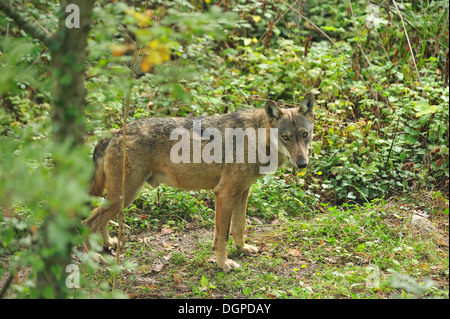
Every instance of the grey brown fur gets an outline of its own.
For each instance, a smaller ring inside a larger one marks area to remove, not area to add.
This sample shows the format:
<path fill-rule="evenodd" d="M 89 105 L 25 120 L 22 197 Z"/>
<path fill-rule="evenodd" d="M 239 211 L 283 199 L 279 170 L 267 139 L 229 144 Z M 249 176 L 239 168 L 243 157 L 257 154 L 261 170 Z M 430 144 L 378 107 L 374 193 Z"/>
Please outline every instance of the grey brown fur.
<path fill-rule="evenodd" d="M 249 256 L 258 253 L 258 248 L 244 243 L 244 235 L 247 201 L 250 186 L 261 176 L 259 168 L 264 163 L 250 163 L 246 160 L 242 163 L 225 163 L 224 157 L 220 163 L 172 163 L 170 156 L 171 148 L 178 142 L 169 138 L 173 130 L 180 127 L 187 129 L 192 133 L 193 120 L 201 120 L 202 128 L 218 128 L 224 137 L 224 128 L 265 128 L 267 132 L 267 151 L 269 151 L 269 128 L 278 128 L 278 168 L 290 162 L 295 168 L 304 168 L 308 163 L 308 147 L 312 139 L 314 117 L 313 113 L 314 101 L 312 95 L 307 94 L 298 108 L 282 109 L 272 102 L 268 102 L 264 109 L 247 109 L 220 116 L 184 118 L 155 118 L 140 120 L 127 125 L 127 159 L 126 168 L 125 207 L 133 202 L 145 182 L 155 187 L 162 183 L 183 190 L 193 190 L 206 189 L 213 190 L 215 197 L 215 231 L 213 243 L 219 267 L 227 272 L 231 269 L 240 266 L 235 262 L 227 258 L 228 235 L 230 231 L 236 247 Z M 106 186 L 108 204 L 96 208 L 93 213 L 85 222 L 93 232 L 101 231 L 104 246 L 109 247 L 114 246 L 118 241 L 109 237 L 108 222 L 119 213 L 120 205 L 122 170 L 123 163 L 122 134 L 120 129 L 112 138 L 100 140 L 94 150 L 95 171 L 90 184 L 90 194 L 94 196 L 102 196 Z M 202 149 L 209 141 L 202 140 Z M 248 146 L 246 141 L 244 145 L 246 151 Z"/>

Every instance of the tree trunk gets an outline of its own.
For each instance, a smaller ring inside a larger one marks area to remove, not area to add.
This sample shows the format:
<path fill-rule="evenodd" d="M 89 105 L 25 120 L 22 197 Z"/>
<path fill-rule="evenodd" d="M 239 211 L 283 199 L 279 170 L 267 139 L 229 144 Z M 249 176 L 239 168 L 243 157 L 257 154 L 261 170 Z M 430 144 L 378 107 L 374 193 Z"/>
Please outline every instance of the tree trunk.
<path fill-rule="evenodd" d="M 52 67 L 56 84 L 53 92 L 52 113 L 52 121 L 55 143 L 68 143 L 72 148 L 83 143 L 86 99 L 85 80 L 85 67 L 87 40 L 88 33 L 90 29 L 91 15 L 95 0 L 76 0 L 70 1 L 62 0 L 59 21 L 59 26 L 55 37 L 50 46 L 52 57 Z M 59 227 L 61 231 L 67 232 L 67 236 L 75 237 L 75 226 L 80 217 L 73 212 L 59 211 L 50 211 L 40 230 L 39 243 L 41 252 L 46 249 L 53 252 L 46 256 L 41 256 L 45 265 L 43 270 L 38 273 L 37 280 L 37 287 L 40 292 L 40 297 L 65 298 L 68 291 L 65 286 L 65 269 L 71 262 L 72 244 L 70 240 L 63 251 L 54 251 L 54 246 L 49 235 L 50 230 L 49 224 L 53 227 Z M 69 15 L 75 20 L 77 19 L 77 10 L 66 12 L 66 8 L 71 3 L 79 7 L 79 27 L 69 28 L 71 22 L 66 20 Z M 55 175 L 58 175 L 58 163 L 55 163 Z M 61 224 L 61 214 L 64 214 L 65 224 Z"/>
<path fill-rule="evenodd" d="M 85 120 L 84 114 L 86 103 L 85 81 L 84 66 L 86 58 L 87 35 L 90 29 L 91 17 L 92 9 L 95 1 L 91 0 L 87 0 L 69 1 L 79 7 L 79 28 L 68 28 L 66 22 L 70 23 L 71 19 L 66 20 L 69 13 L 64 12 L 69 2 L 68 0 L 61 1 L 62 14 L 59 21 L 59 26 L 55 40 L 51 46 L 54 75 L 56 79 L 56 86 L 53 93 L 53 110 L 52 119 L 55 138 L 56 142 L 66 142 L 69 138 L 74 145 L 83 143 L 84 126 Z M 76 19 L 76 12 L 74 12 L 74 19 Z"/>

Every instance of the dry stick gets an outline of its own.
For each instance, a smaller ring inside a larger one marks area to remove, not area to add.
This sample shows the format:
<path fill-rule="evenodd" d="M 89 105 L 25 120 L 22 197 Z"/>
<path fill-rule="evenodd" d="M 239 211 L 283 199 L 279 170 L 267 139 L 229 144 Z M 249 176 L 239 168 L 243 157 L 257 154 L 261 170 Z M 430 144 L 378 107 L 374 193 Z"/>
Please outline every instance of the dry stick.
<path fill-rule="evenodd" d="M 395 130 L 393 139 L 388 153 L 388 156 L 385 163 L 385 170 L 386 170 L 390 159 L 391 153 L 392 150 L 395 142 L 398 131 L 398 128 L 400 119 L 400 115 L 397 116 L 397 121 Z"/>
<path fill-rule="evenodd" d="M 122 142 L 123 152 L 122 180 L 120 201 L 120 209 L 118 217 L 119 223 L 116 257 L 116 265 L 118 265 L 120 261 L 121 240 L 124 224 L 124 209 L 125 197 L 126 175 L 126 161 L 127 157 L 126 136 L 127 117 L 130 103 L 133 79 L 134 79 L 134 72 L 138 51 L 139 50 L 135 49 L 130 74 L 130 84 L 127 96 L 125 102 L 125 107 L 123 113 L 123 138 Z M 117 287 L 118 272 L 114 273 L 113 286 L 113 292 L 115 292 Z"/>
<path fill-rule="evenodd" d="M 398 16 L 398 12 L 391 11 L 390 7 L 385 6 L 384 3 L 387 2 L 386 0 L 381 3 L 377 3 L 376 1 L 370 0 L 368 1 L 373 4 L 381 7 L 385 9 L 387 13 L 391 12 L 397 16 Z M 418 33 L 420 33 L 420 32 L 412 23 L 407 20 L 406 19 L 406 23 Z"/>
<path fill-rule="evenodd" d="M 358 39 L 358 45 L 363 56 L 367 62 L 369 66 L 369 68 L 372 72 L 372 77 L 374 82 L 377 83 L 375 73 L 371 64 L 368 58 L 365 53 L 360 40 L 361 36 L 358 28 L 356 19 L 353 10 L 352 5 L 350 0 L 348 1 L 349 5 L 353 19 L 356 31 L 357 31 Z M 378 132 L 380 129 L 380 109 L 378 103 L 378 94 L 376 94 L 372 97 L 376 98 L 376 106 L 378 113 L 377 115 L 378 121 L 377 120 Z"/>
<path fill-rule="evenodd" d="M 343 232 L 346 237 L 348 238 L 349 237 L 342 226 L 336 219 L 337 218 L 332 217 L 339 226 Z"/>
<path fill-rule="evenodd" d="M 421 87 L 422 85 L 422 84 L 418 69 L 416 63 L 414 55 L 409 38 L 408 34 L 406 30 L 404 21 L 402 17 L 402 15 L 395 1 L 396 0 L 392 0 L 393 3 L 396 8 L 397 11 L 401 20 L 405 35 L 406 36 L 409 47 L 410 52 L 413 60 L 414 65 L 418 78 L 418 80 L 420 84 Z"/>
<path fill-rule="evenodd" d="M 309 23 L 322 34 L 329 40 L 331 44 L 335 46 L 336 48 L 342 55 L 349 64 L 352 65 L 348 58 L 337 45 L 327 34 L 316 25 L 313 23 L 307 18 L 298 10 L 283 0 L 280 0 L 284 3 L 289 6 L 291 10 L 295 12 Z M 358 72 L 356 72 L 365 85 L 371 92 L 373 97 L 376 98 L 377 103 L 377 107 L 379 110 L 378 105 L 378 96 L 377 89 L 373 90 L 371 85 L 368 84 L 364 79 L 362 75 Z M 368 62 L 371 67 L 370 63 L 367 58 L 363 52 L 364 56 Z M 378 129 L 380 124 L 378 122 Z M 356 49 L 352 52 L 355 53 Z M 375 81 L 375 76 L 374 79 Z"/>
<path fill-rule="evenodd" d="M 357 22 L 353 11 L 352 5 L 350 0 L 348 1 L 349 5 L 353 19 L 356 31 L 357 31 L 358 39 L 358 45 L 360 49 L 372 72 L 374 81 L 376 81 L 375 78 L 375 73 L 372 66 L 363 49 L 360 38 L 361 38 L 361 36 L 359 30 L 357 26 Z"/>
<path fill-rule="evenodd" d="M 7 23 L 6 32 L 5 39 L 8 38 L 9 34 L 10 24 L 9 20 Z M 10 0 L 9 5 L 11 8 L 12 4 L 12 0 Z M 1 299 L 1 295 L 0 297 Z"/>
<path fill-rule="evenodd" d="M 14 277 L 14 275 L 10 273 L 7 278 L 2 288 L 1 287 L 0 295 L 0 299 L 4 299 L 3 298 L 8 290 L 13 281 Z"/>
<path fill-rule="evenodd" d="M 440 42 L 444 33 L 445 33 L 445 27 L 443 27 L 441 31 L 438 36 L 437 44 L 441 44 L 440 43 Z M 447 26 L 448 26 L 449 14 L 447 11 L 446 20 L 445 18 L 444 26 Z M 440 46 L 436 45 L 435 51 L 433 57 L 437 56 L 439 52 L 439 47 Z"/>
<path fill-rule="evenodd" d="M 374 30 L 376 30 L 375 32 L 379 40 L 379 41 L 388 61 L 391 62 L 390 58 L 383 43 L 383 42 L 377 29 Z"/>
<path fill-rule="evenodd" d="M 438 56 L 440 45 L 441 40 L 443 35 L 445 32 L 445 27 L 443 27 L 441 31 L 439 32 L 435 46 L 435 50 L 433 56 L 434 57 Z M 448 11 L 445 19 L 444 26 L 449 26 L 448 25 L 449 15 Z M 425 76 L 427 76 L 431 66 L 431 63 L 430 65 L 426 71 Z M 443 75 L 442 79 L 445 79 L 444 74 L 445 74 L 445 70 L 442 74 Z M 445 66 L 439 62 L 444 68 L 445 68 Z M 448 56 L 447 58 L 447 64 L 448 62 Z"/>
<path fill-rule="evenodd" d="M 23 30 L 34 38 L 40 40 L 46 47 L 50 47 L 53 41 L 52 37 L 48 35 L 48 31 L 41 26 L 34 23 L 23 17 L 19 12 L 15 10 L 15 8 L 11 6 L 4 1 L 0 1 L 0 11 L 3 11 L 7 16 L 13 20 L 19 28 Z M 41 29 L 46 31 L 39 30 Z"/>
<path fill-rule="evenodd" d="M 275 20 L 274 25 L 278 23 L 284 16 L 285 15 L 291 10 L 289 9 L 286 10 L 286 11 L 282 13 L 280 17 L 278 17 L 276 21 Z M 260 41 L 266 36 L 267 32 L 267 29 L 261 36 L 258 41 Z M 296 4 L 297 4 L 298 0 L 296 0 L 292 5 L 292 6 Z"/>

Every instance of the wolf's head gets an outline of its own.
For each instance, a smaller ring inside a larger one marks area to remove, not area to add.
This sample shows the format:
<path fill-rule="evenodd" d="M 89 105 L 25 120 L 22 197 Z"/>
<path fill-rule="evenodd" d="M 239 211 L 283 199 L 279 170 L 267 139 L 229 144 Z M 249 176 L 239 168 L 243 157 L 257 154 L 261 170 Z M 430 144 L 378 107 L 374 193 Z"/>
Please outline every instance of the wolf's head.
<path fill-rule="evenodd" d="M 298 108 L 282 109 L 274 103 L 270 101 L 266 103 L 265 108 L 266 113 L 270 122 L 271 127 L 278 129 L 278 152 L 286 156 L 294 167 L 299 168 L 305 168 L 308 164 L 308 149 L 313 137 L 313 128 L 314 116 L 313 112 L 314 104 L 314 99 L 311 94 L 307 94 L 303 99 L 301 104 Z"/>

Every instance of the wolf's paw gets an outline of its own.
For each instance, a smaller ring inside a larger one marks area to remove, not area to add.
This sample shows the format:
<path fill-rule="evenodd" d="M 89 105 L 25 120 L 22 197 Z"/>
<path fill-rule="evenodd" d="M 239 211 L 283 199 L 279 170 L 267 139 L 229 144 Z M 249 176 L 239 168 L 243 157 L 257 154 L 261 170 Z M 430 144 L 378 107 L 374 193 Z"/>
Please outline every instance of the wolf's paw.
<path fill-rule="evenodd" d="M 95 254 L 92 258 L 94 262 L 101 264 L 107 265 L 108 263 L 106 259 L 99 253 L 95 253 Z"/>
<path fill-rule="evenodd" d="M 113 250 L 111 249 L 116 249 L 118 245 L 118 239 L 114 237 L 115 238 L 109 238 L 107 242 L 106 240 L 103 245 L 103 248 L 108 251 Z"/>
<path fill-rule="evenodd" d="M 227 259 L 226 261 L 221 264 L 219 264 L 219 267 L 225 272 L 229 272 L 231 269 L 236 268 L 240 268 L 240 265 L 232 260 L 231 259 Z"/>
<path fill-rule="evenodd" d="M 241 246 L 240 249 L 245 255 L 249 255 L 251 256 L 257 254 L 259 250 L 257 247 L 251 245 L 245 244 L 243 245 L 245 246 Z"/>

